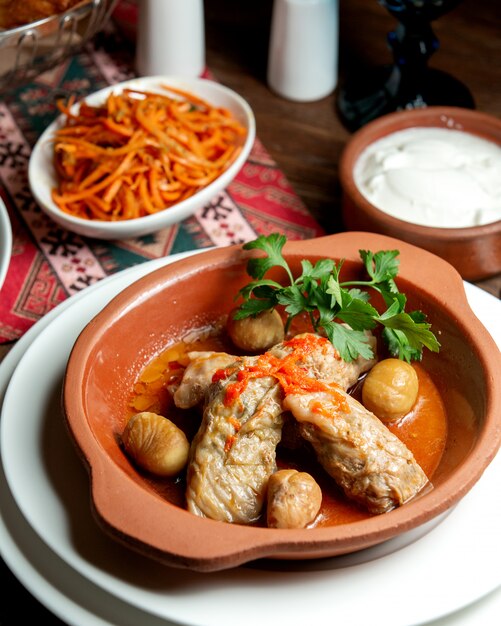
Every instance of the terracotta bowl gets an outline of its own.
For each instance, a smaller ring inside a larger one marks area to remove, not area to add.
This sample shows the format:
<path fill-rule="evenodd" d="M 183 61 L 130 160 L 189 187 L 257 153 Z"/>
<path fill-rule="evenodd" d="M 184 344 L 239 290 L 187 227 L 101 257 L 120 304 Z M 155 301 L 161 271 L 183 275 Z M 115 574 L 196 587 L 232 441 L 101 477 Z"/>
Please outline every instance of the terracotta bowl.
<path fill-rule="evenodd" d="M 443 513 L 459 501 L 478 480 L 500 446 L 501 354 L 495 343 L 468 306 L 460 276 L 449 264 L 428 252 L 384 236 L 366 233 L 344 233 L 313 240 L 287 243 L 284 254 L 295 272 L 304 257 L 314 261 L 322 257 L 345 258 L 343 272 L 347 279 L 360 275 L 363 268 L 357 253 L 360 248 L 374 251 L 399 248 L 401 261 L 398 285 L 408 296 L 409 309 L 425 310 L 442 347 L 439 354 L 426 352 L 422 363 L 438 386 L 448 413 L 448 445 L 432 479 L 434 488 L 389 513 L 337 526 L 296 530 L 284 530 L 232 524 L 200 518 L 175 505 L 154 490 L 121 450 L 120 437 L 126 422 L 132 388 L 142 368 L 167 345 L 183 337 L 190 330 L 217 320 L 234 306 L 234 295 L 248 280 L 244 267 L 249 254 L 236 247 L 217 249 L 191 257 L 155 271 L 125 289 L 91 321 L 78 338 L 69 359 L 64 386 L 64 405 L 67 425 L 90 474 L 93 510 L 99 524 L 117 540 L 169 565 L 207 571 L 232 567 L 258 558 L 303 559 L 341 555 L 369 547 L 416 528 Z"/>
<path fill-rule="evenodd" d="M 426 249 L 442 257 L 454 266 L 466 280 L 478 280 L 501 272 L 501 220 L 486 225 L 460 228 L 443 228 L 422 226 L 398 219 L 382 211 L 369 202 L 360 191 L 354 180 L 354 168 L 361 153 L 372 143 L 394 132 L 415 127 L 438 127 L 466 131 L 501 145 L 501 120 L 480 112 L 452 107 L 431 107 L 389 114 L 373 121 L 354 134 L 344 149 L 340 162 L 340 179 L 343 190 L 343 220 L 348 230 L 362 230 L 389 235 Z"/>

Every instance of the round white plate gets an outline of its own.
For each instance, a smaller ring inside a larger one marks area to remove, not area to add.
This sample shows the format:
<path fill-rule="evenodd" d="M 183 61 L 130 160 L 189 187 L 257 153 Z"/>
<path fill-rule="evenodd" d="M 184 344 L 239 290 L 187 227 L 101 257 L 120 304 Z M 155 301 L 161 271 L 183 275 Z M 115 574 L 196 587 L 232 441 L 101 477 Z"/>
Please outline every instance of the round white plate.
<path fill-rule="evenodd" d="M 2 456 L 12 491 L 28 521 L 48 546 L 76 572 L 84 576 L 88 585 L 96 586 L 147 613 L 176 622 L 207 626 L 233 624 L 236 618 L 242 625 L 283 620 L 294 626 L 316 619 L 335 621 L 346 625 L 365 623 L 403 626 L 426 622 L 461 608 L 487 594 L 501 584 L 501 538 L 498 529 L 501 500 L 497 486 L 501 477 L 501 455 L 496 458 L 477 485 L 439 526 L 415 542 L 397 551 L 360 563 L 331 559 L 297 567 L 292 563 L 275 563 L 273 567 L 249 567 L 207 575 L 166 568 L 126 550 L 103 534 L 94 523 L 89 510 L 87 476 L 64 431 L 59 406 L 59 393 L 67 357 L 79 330 L 118 290 L 163 263 L 156 261 L 136 267 L 88 289 L 79 296 L 65 303 L 66 307 L 35 336 L 30 337 L 6 394 L 2 416 Z M 496 324 L 488 327 L 501 345 L 499 334 L 499 301 L 478 289 L 466 284 L 468 294 L 479 317 L 497 307 Z"/>
<path fill-rule="evenodd" d="M 228 109 L 232 114 L 248 131 L 241 151 L 233 163 L 215 180 L 192 196 L 163 211 L 135 219 L 109 222 L 97 220 L 88 220 L 72 216 L 60 210 L 51 198 L 51 190 L 57 186 L 57 181 L 53 161 L 53 149 L 52 138 L 56 130 L 62 126 L 64 119 L 62 115 L 46 129 L 37 142 L 31 154 L 28 173 L 31 190 L 38 204 L 54 221 L 68 229 L 81 235 L 104 239 L 121 239 L 140 236 L 154 232 L 183 220 L 207 203 L 230 183 L 245 163 L 255 139 L 255 118 L 249 105 L 242 97 L 232 90 L 208 79 L 164 77 L 163 76 L 137 78 L 113 85 L 92 94 L 85 98 L 86 102 L 93 106 L 102 104 L 110 92 L 119 92 L 126 88 L 162 92 L 161 85 L 168 85 L 192 93 L 216 106 Z"/>
<path fill-rule="evenodd" d="M 12 233 L 10 221 L 5 205 L 2 199 L 0 197 L 0 291 L 1 289 L 9 266 L 12 246 Z"/>
<path fill-rule="evenodd" d="M 89 581 L 60 559 L 33 531 L 17 507 L 7 486 L 2 470 L 0 468 L 0 544 L 2 557 L 9 567 L 28 590 L 45 606 L 66 623 L 75 626 L 169 626 L 167 621 L 146 613 L 112 596 Z M 8 605 L 11 600 L 3 598 L 3 603 Z M 3 609 L 0 609 L 1 618 Z"/>
<path fill-rule="evenodd" d="M 169 626 L 170 622 L 144 612 L 118 599 L 93 584 L 57 556 L 36 534 L 21 513 L 7 485 L 2 465 L 0 462 L 0 554 L 7 565 L 33 596 L 57 616 L 72 626 L 138 626 Z M 11 377 L 30 343 L 70 305 L 74 305 L 86 292 L 80 292 L 48 313 L 19 340 L 0 365 L 0 410 Z M 109 299 L 124 286 L 123 281 L 130 272 L 134 281 L 135 267 L 102 280 L 97 286 L 106 288 Z M 154 262 L 159 266 L 184 257 L 184 253 Z M 117 282 L 117 288 L 113 289 L 112 282 Z"/>

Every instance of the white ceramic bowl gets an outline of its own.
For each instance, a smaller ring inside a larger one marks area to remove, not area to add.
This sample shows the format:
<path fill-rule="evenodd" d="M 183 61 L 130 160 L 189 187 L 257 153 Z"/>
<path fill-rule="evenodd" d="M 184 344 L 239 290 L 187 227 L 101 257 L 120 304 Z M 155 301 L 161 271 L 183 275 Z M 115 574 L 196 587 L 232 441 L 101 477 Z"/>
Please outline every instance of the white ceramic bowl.
<path fill-rule="evenodd" d="M 1 289 L 6 276 L 10 261 L 12 244 L 12 234 L 10 222 L 7 210 L 1 198 L 0 199 L 0 289 Z"/>
<path fill-rule="evenodd" d="M 161 91 L 159 85 L 166 85 L 185 90 L 206 100 L 213 105 L 226 108 L 248 131 L 241 151 L 237 158 L 218 178 L 189 198 L 155 214 L 129 220 L 111 222 L 96 220 L 88 220 L 72 216 L 60 210 L 51 198 L 51 191 L 57 184 L 53 161 L 53 146 L 51 140 L 56 130 L 63 125 L 64 117 L 60 117 L 44 131 L 34 148 L 29 162 L 29 181 L 32 192 L 40 207 L 56 222 L 64 227 L 81 235 L 103 239 L 122 239 L 136 237 L 154 232 L 185 219 L 207 203 L 231 182 L 245 162 L 254 142 L 255 134 L 255 120 L 251 108 L 243 98 L 228 88 L 210 80 L 166 77 L 159 76 L 133 79 L 106 88 L 89 96 L 84 100 L 89 104 L 95 106 L 104 102 L 110 92 L 119 92 L 128 87 L 144 90 Z"/>

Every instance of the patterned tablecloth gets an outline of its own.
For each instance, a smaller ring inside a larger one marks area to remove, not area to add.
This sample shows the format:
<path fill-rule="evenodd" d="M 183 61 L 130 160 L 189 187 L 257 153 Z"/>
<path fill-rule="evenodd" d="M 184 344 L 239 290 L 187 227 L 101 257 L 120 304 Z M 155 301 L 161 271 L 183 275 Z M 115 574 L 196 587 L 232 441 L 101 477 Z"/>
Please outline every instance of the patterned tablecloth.
<path fill-rule="evenodd" d="M 246 164 L 229 187 L 187 220 L 148 236 L 120 241 L 106 241 L 84 238 L 60 227 L 41 211 L 34 200 L 29 187 L 27 173 L 30 152 L 39 135 L 57 116 L 56 99 L 75 93 L 80 97 L 111 84 L 134 77 L 131 46 L 110 26 L 79 54 L 31 83 L 9 94 L 0 104 L 0 192 L 9 212 L 13 231 L 13 247 L 11 261 L 5 282 L 0 292 L 0 343 L 15 341 L 41 317 L 63 300 L 108 275 L 144 261 L 187 250 L 240 243 L 274 231 L 282 232 L 290 239 L 313 238 L 322 231 L 257 138 Z"/>

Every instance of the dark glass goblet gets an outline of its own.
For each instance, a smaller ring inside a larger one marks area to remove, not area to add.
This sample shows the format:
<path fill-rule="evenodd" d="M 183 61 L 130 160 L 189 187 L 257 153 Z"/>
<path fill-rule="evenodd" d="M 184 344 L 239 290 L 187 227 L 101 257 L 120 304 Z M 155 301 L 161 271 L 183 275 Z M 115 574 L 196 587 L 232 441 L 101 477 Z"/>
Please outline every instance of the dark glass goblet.
<path fill-rule="evenodd" d="M 428 67 L 428 60 L 439 47 L 438 40 L 433 31 L 430 23 L 455 7 L 462 0 L 378 0 L 399 22 L 395 30 L 388 33 L 388 42 L 394 57 L 394 65 L 372 69 L 367 75 L 359 75 L 340 89 L 338 97 L 338 108 L 342 121 L 349 129 L 354 130 L 382 115 L 393 111 L 423 107 L 433 105 L 444 105 L 474 108 L 474 102 L 471 93 L 462 83 L 447 73 Z"/>

